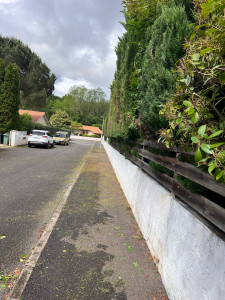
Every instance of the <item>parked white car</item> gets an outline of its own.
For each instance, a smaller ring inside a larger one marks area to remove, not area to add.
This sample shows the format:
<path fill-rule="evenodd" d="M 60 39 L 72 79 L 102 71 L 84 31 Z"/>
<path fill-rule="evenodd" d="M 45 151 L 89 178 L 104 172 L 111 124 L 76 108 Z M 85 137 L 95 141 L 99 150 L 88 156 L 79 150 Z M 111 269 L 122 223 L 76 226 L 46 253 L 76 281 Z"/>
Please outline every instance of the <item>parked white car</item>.
<path fill-rule="evenodd" d="M 46 147 L 47 149 L 51 146 L 52 148 L 54 145 L 53 135 L 48 131 L 40 130 L 32 130 L 32 131 L 28 137 L 28 147 L 30 147 L 33 145 L 42 145 Z"/>

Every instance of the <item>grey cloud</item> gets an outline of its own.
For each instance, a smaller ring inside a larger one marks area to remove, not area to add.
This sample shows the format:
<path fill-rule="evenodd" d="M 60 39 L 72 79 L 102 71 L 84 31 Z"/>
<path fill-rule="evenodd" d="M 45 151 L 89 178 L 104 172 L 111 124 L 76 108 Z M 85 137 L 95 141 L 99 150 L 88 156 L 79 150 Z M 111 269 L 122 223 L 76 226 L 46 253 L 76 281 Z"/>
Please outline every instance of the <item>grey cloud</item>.
<path fill-rule="evenodd" d="M 122 34 L 123 28 L 119 21 L 123 20 L 121 0 L 33 0 L 21 0 L 10 4 L 0 3 L 1 35 L 6 36 L 13 36 L 20 39 L 42 58 L 54 73 L 59 77 L 59 82 L 63 77 L 68 82 L 83 81 L 94 87 L 102 86 L 106 91 L 112 81 L 115 68 L 115 55 L 113 52 L 117 42 L 115 37 Z"/>

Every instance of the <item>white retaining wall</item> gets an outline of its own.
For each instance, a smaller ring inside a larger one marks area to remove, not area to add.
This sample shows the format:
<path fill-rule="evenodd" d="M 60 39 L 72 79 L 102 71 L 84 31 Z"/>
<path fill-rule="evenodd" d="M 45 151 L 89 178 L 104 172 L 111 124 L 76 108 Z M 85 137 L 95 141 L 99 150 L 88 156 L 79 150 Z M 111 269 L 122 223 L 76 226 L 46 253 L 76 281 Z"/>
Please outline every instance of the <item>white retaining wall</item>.
<path fill-rule="evenodd" d="M 220 235 L 216 230 L 211 231 L 209 223 L 205 221 L 184 204 L 176 198 L 156 181 L 128 160 L 105 142 L 102 142 L 104 146 L 120 183 L 142 232 L 161 274 L 162 279 L 170 300 L 174 299 L 179 300 L 216 300 L 225 299 L 225 245 L 224 234 Z"/>
<path fill-rule="evenodd" d="M 10 131 L 9 145 L 10 144 L 12 146 L 18 146 L 27 144 L 27 132 L 25 131 L 19 131 L 14 130 Z"/>

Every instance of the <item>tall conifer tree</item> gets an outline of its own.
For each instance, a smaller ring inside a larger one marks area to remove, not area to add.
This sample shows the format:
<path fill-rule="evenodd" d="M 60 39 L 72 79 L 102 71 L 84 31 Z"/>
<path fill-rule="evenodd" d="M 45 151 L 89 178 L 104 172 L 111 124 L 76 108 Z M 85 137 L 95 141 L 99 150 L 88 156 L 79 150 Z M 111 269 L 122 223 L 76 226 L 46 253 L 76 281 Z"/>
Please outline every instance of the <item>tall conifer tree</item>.
<path fill-rule="evenodd" d="M 19 125 L 19 113 L 18 113 L 20 101 L 19 92 L 20 94 L 19 74 L 18 67 L 10 63 L 5 70 L 4 79 L 0 87 L 0 132 L 8 132 L 13 129 L 17 129 Z M 0 69 L 4 65 L 0 64 L 1 65 Z M 1 73 L 3 72 L 1 69 Z"/>

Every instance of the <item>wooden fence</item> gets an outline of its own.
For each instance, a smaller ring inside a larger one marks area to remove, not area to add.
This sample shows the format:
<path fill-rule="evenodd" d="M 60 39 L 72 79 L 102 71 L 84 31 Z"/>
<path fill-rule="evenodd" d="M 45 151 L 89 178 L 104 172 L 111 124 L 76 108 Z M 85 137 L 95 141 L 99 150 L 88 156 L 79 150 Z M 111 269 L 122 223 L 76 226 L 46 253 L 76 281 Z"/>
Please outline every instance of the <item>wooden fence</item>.
<path fill-rule="evenodd" d="M 225 184 L 215 182 L 212 176 L 202 171 L 198 168 L 189 163 L 183 162 L 178 159 L 181 154 L 194 155 L 194 152 L 188 152 L 179 147 L 168 148 L 162 143 L 158 143 L 154 141 L 143 141 L 145 142 L 135 144 L 143 147 L 139 149 L 138 148 L 137 153 L 140 157 L 129 155 L 125 156 L 136 165 L 139 167 L 178 197 L 218 228 L 225 233 L 225 208 L 217 204 L 213 201 L 199 194 L 191 192 L 179 183 L 177 179 L 177 175 L 180 175 L 203 186 L 212 191 L 219 195 L 224 196 L 224 205 L 225 203 Z M 150 167 L 149 162 L 157 163 L 173 172 L 173 178 L 164 173 L 157 171 Z M 176 158 L 173 158 L 156 154 L 145 149 L 150 147 L 156 149 L 164 150 L 176 153 Z"/>

